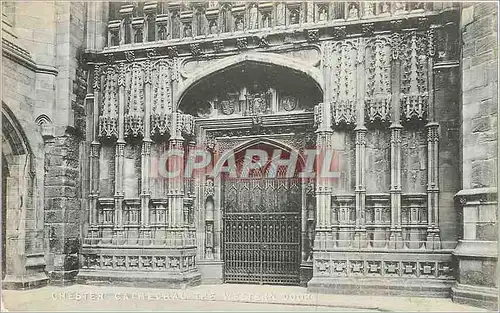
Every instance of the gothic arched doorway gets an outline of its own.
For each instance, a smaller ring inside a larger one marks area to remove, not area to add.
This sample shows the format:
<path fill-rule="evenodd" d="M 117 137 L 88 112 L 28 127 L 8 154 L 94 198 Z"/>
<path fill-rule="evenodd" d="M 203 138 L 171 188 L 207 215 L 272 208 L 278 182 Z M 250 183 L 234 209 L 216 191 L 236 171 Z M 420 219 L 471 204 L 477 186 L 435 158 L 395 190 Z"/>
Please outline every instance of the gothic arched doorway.
<path fill-rule="evenodd" d="M 301 220 L 303 191 L 301 178 L 297 177 L 301 167 L 300 160 L 296 161 L 295 170 L 290 171 L 288 166 L 276 164 L 276 151 L 280 151 L 277 156 L 282 160 L 292 160 L 290 151 L 279 149 L 268 144 L 261 143 L 254 145 L 235 154 L 236 171 L 232 174 L 226 172 L 222 177 L 223 243 L 224 281 L 228 283 L 247 283 L 293 285 L 298 285 L 300 281 L 301 243 Z M 267 156 L 264 161 L 252 153 L 258 151 Z"/>
<path fill-rule="evenodd" d="M 36 192 L 37 181 L 36 170 L 36 157 L 29 142 L 26 133 L 17 118 L 6 104 L 2 102 L 2 196 L 1 200 L 2 214 L 2 288 L 7 289 L 21 289 L 39 286 L 47 283 L 48 279 L 45 273 L 45 262 L 43 250 L 43 217 L 37 205 Z"/>

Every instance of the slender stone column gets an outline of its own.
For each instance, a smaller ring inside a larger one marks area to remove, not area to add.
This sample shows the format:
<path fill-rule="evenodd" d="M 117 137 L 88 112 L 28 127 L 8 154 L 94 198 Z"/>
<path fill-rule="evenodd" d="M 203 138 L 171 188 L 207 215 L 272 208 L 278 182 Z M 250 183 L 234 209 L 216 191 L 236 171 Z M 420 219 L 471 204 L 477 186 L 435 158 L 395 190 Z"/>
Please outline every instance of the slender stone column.
<path fill-rule="evenodd" d="M 123 188 L 124 170 L 124 150 L 125 146 L 124 133 L 124 124 L 125 94 L 125 64 L 121 63 L 119 68 L 118 81 L 118 139 L 116 143 L 115 158 L 115 196 L 114 194 L 115 202 L 115 225 L 119 228 L 123 226 L 123 220 L 122 216 L 124 192 Z"/>
<path fill-rule="evenodd" d="M 192 139 L 188 141 L 188 143 L 187 148 L 185 152 L 186 156 L 185 168 L 185 172 L 184 174 L 183 172 L 184 182 L 185 192 L 186 196 L 190 197 L 194 196 L 194 182 L 195 180 L 192 171 L 193 159 L 191 159 L 191 151 L 195 150 L 196 143 L 197 142 Z M 189 173 L 189 176 L 184 176 L 185 173 Z"/>
<path fill-rule="evenodd" d="M 366 153 L 366 137 L 367 129 L 365 126 L 365 105 L 364 101 L 365 95 L 365 44 L 364 39 L 361 38 L 359 42 L 358 49 L 356 73 L 357 80 L 356 107 L 358 113 L 356 119 L 357 121 L 355 131 L 355 147 L 356 151 L 355 160 L 356 165 L 355 168 L 355 207 L 356 211 L 355 238 L 356 245 L 360 247 L 366 247 L 367 242 L 366 238 L 365 217 L 366 195 L 366 167 L 365 163 Z"/>
<path fill-rule="evenodd" d="M 427 65 L 428 69 L 427 73 L 428 107 L 428 118 L 429 122 L 426 126 L 427 132 L 427 155 L 428 153 L 427 176 L 428 180 L 427 185 L 427 198 L 428 218 L 427 241 L 426 247 L 429 249 L 440 249 L 439 210 L 439 125 L 435 120 L 434 68 L 435 44 L 435 30 L 432 28 L 428 30 L 428 54 Z"/>
<path fill-rule="evenodd" d="M 367 242 L 366 237 L 365 217 L 366 197 L 366 167 L 365 163 L 366 153 L 366 135 L 367 131 L 366 127 L 362 124 L 355 129 L 356 137 L 355 143 L 356 149 L 356 171 L 355 194 L 356 217 L 355 226 L 355 243 L 360 247 L 366 247 Z"/>
<path fill-rule="evenodd" d="M 184 139 L 180 133 L 181 113 L 172 113 L 172 132 L 168 148 L 171 151 L 176 151 L 176 154 L 169 157 L 167 164 L 170 173 L 176 172 L 179 174 L 170 178 L 168 182 L 169 213 L 172 219 L 172 225 L 175 227 L 180 227 L 184 226 L 183 213 L 184 182 L 183 178 L 184 170 Z"/>
<path fill-rule="evenodd" d="M 401 181 L 401 136 L 402 126 L 396 123 L 391 126 L 391 185 L 390 189 L 391 203 L 391 223 L 389 243 L 390 241 L 390 248 L 403 248 L 401 218 L 401 194 L 402 190 Z"/>
<path fill-rule="evenodd" d="M 97 208 L 97 203 L 99 191 L 99 162 L 100 144 L 97 140 L 98 136 L 99 103 L 100 79 L 100 68 L 96 65 L 94 69 L 93 86 L 93 112 L 91 129 L 92 129 L 91 135 L 92 139 L 90 150 L 90 177 L 89 208 L 89 223 L 91 227 L 98 223 Z"/>
<path fill-rule="evenodd" d="M 330 215 L 331 211 L 331 185 L 330 178 L 326 177 L 322 177 L 321 172 L 325 172 L 330 169 L 321 170 L 321 166 L 317 171 L 316 184 L 316 237 L 314 245 L 314 250 L 323 250 L 329 248 L 329 246 L 333 244 L 333 240 L 331 230 L 331 219 Z M 333 131 L 331 127 L 331 103 L 327 102 L 318 104 L 317 108 L 317 112 L 319 123 L 317 133 L 317 148 L 320 149 L 320 157 L 324 157 L 327 151 L 331 150 L 332 147 L 331 138 Z M 325 167 L 325 164 L 320 165 Z"/>
<path fill-rule="evenodd" d="M 439 124 L 431 122 L 426 125 L 427 131 L 427 143 L 428 157 L 427 174 L 428 178 L 427 189 L 428 224 L 427 235 L 427 249 L 440 249 L 439 220 L 439 202 L 438 163 L 438 156 L 439 134 L 438 132 Z"/>
<path fill-rule="evenodd" d="M 150 111 L 152 104 L 152 100 L 151 96 L 152 92 L 151 79 L 151 64 L 149 60 L 147 60 L 144 65 L 145 69 L 144 82 L 144 120 L 144 134 L 141 153 L 141 191 L 140 195 L 141 201 L 141 224 L 144 226 L 149 226 L 150 222 L 150 212 L 149 203 L 151 198 L 149 173 L 150 169 L 150 164 L 151 146 L 152 142 L 150 136 Z"/>
<path fill-rule="evenodd" d="M 401 114 L 400 109 L 401 67 L 400 54 L 393 51 L 391 66 L 391 91 L 392 95 L 391 100 L 392 107 L 391 110 L 391 115 L 392 122 L 390 127 L 391 131 L 391 184 L 390 188 L 391 218 L 391 224 L 389 242 L 389 248 L 403 248 L 401 220 L 401 195 L 402 191 L 401 180 L 401 148 L 402 144 L 401 139 L 401 134 L 403 127 L 400 123 L 400 118 Z M 400 37 L 393 44 L 392 49 L 401 49 L 394 45 L 401 42 Z M 394 36 L 400 36 L 400 33 L 395 33 Z"/>

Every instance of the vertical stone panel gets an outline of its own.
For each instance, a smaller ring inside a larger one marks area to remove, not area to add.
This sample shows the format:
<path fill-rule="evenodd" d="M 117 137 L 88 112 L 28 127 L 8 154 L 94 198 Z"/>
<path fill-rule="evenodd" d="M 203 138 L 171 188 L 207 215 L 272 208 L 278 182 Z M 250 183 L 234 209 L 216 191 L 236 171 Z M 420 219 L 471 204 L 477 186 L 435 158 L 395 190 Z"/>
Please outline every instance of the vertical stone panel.
<path fill-rule="evenodd" d="M 99 183 L 99 197 L 112 197 L 114 194 L 114 151 L 114 147 L 109 145 L 103 145 L 101 150 L 99 164 L 100 164 L 99 169 L 100 170 L 99 175 L 100 178 Z"/>
<path fill-rule="evenodd" d="M 334 152 L 333 157 L 332 171 L 338 171 L 340 177 L 332 179 L 334 193 L 349 193 L 353 191 L 354 184 L 353 177 L 355 175 L 354 168 L 355 161 L 353 153 L 355 151 L 354 144 L 351 134 L 347 132 L 334 132 L 332 135 L 332 148 Z"/>
<path fill-rule="evenodd" d="M 367 138 L 366 143 L 366 185 L 367 193 L 388 193 L 390 185 L 390 130 L 380 130 L 376 129 L 374 130 L 369 130 L 366 135 Z"/>
<path fill-rule="evenodd" d="M 151 191 L 151 198 L 160 198 L 164 197 L 167 193 L 167 180 L 163 176 L 160 169 L 161 167 L 165 168 L 164 163 L 162 166 L 162 157 L 168 147 L 168 143 L 164 142 L 159 142 L 157 143 L 153 143 L 151 147 L 151 171 L 150 175 L 151 185 L 150 187 Z"/>
<path fill-rule="evenodd" d="M 427 136 L 423 130 L 419 130 L 405 129 L 402 134 L 402 193 L 426 193 L 427 175 L 426 161 L 427 159 L 427 148 L 426 136 Z"/>
<path fill-rule="evenodd" d="M 126 145 L 125 149 L 124 160 L 124 175 L 123 184 L 124 194 L 125 198 L 137 198 L 139 195 L 139 184 L 141 175 L 140 174 L 141 171 L 140 164 L 141 157 L 140 146 L 136 144 L 132 145 Z"/>

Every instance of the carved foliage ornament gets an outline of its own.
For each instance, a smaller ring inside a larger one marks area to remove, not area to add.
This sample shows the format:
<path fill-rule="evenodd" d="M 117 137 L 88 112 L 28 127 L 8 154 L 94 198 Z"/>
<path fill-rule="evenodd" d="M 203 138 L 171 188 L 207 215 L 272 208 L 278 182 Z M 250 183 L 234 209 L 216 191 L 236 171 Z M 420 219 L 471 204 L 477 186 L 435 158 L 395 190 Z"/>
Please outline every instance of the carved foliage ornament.
<path fill-rule="evenodd" d="M 367 62 L 366 72 L 367 71 L 366 87 L 365 102 L 367 121 L 371 123 L 380 123 L 384 124 L 390 121 L 391 98 L 390 75 L 390 42 L 388 36 L 376 36 L 367 42 L 366 50 Z"/>
<path fill-rule="evenodd" d="M 171 78 L 173 70 L 172 68 L 172 64 L 164 60 L 160 60 L 152 67 L 152 80 L 153 84 L 152 89 L 151 125 L 151 135 L 157 135 L 162 136 L 170 132 L 170 125 L 169 114 L 171 114 L 173 110 L 172 106 L 171 83 Z"/>
<path fill-rule="evenodd" d="M 215 52 L 221 52 L 224 48 L 224 44 L 223 40 L 217 40 L 213 41 L 213 48 Z"/>
<path fill-rule="evenodd" d="M 95 65 L 94 68 L 94 73 L 93 84 L 92 86 L 94 91 L 96 91 L 100 89 L 101 87 L 101 69 L 99 65 Z"/>
<path fill-rule="evenodd" d="M 170 133 L 171 122 L 169 117 L 167 114 L 163 113 L 160 114 L 156 113 L 151 116 L 151 135 L 153 136 L 157 135 L 158 136 L 163 136 Z"/>
<path fill-rule="evenodd" d="M 193 56 L 199 56 L 201 53 L 201 48 L 199 43 L 194 43 L 190 44 L 190 50 Z"/>
<path fill-rule="evenodd" d="M 237 38 L 236 43 L 236 47 L 237 45 L 238 50 L 244 50 L 248 48 L 248 42 L 247 38 Z"/>
<path fill-rule="evenodd" d="M 117 121 L 117 115 L 118 105 L 117 101 L 118 77 L 115 66 L 111 65 L 108 65 L 106 70 L 102 101 L 101 110 L 99 118 L 99 137 L 109 139 L 113 138 L 117 138 L 118 134 Z"/>
<path fill-rule="evenodd" d="M 334 27 L 333 30 L 333 36 L 335 40 L 341 40 L 345 38 L 347 34 L 346 26 L 341 26 L 339 27 Z"/>
<path fill-rule="evenodd" d="M 125 135 L 131 137 L 138 137 L 144 135 L 144 124 L 143 120 L 144 112 L 144 81 L 142 64 L 134 62 L 127 72 L 126 88 L 127 102 L 124 119 L 124 127 Z"/>
<path fill-rule="evenodd" d="M 213 197 L 215 193 L 215 189 L 214 182 L 212 179 L 208 179 L 206 180 L 205 189 L 205 197 L 209 197 L 211 196 Z"/>
<path fill-rule="evenodd" d="M 319 127 L 322 125 L 324 117 L 323 116 L 323 108 L 324 104 L 323 103 L 319 103 L 321 104 L 315 105 L 314 110 L 314 123 L 315 127 Z"/>
<path fill-rule="evenodd" d="M 332 90 L 331 107 L 332 120 L 335 126 L 354 126 L 356 122 L 356 116 L 355 112 L 356 102 L 356 65 L 358 46 L 358 40 L 346 40 L 334 43 L 330 60 L 332 68 L 332 82 L 336 82 L 331 85 Z"/>
<path fill-rule="evenodd" d="M 428 45 L 426 37 L 413 31 L 404 36 L 402 48 L 402 74 L 400 102 L 403 121 L 423 121 L 427 118 L 428 102 L 427 79 L 427 59 Z"/>
<path fill-rule="evenodd" d="M 310 29 L 312 30 L 307 30 L 307 41 L 310 42 L 315 42 L 319 40 L 319 29 Z"/>
<path fill-rule="evenodd" d="M 261 35 L 263 36 L 258 36 L 257 39 L 259 47 L 262 48 L 268 47 L 270 44 L 267 35 Z"/>

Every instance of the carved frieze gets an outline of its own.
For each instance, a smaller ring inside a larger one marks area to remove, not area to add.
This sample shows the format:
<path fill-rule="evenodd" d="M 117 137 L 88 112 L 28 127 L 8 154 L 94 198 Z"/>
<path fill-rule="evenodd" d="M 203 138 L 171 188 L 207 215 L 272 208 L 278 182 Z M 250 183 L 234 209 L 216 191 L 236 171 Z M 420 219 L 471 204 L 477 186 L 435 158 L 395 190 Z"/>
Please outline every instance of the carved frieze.
<path fill-rule="evenodd" d="M 136 255 L 125 256 L 119 255 L 108 255 L 86 254 L 85 253 L 83 263 L 83 268 L 96 269 L 102 268 L 103 269 L 119 269 L 138 270 L 161 271 L 171 270 L 184 271 L 193 270 L 196 266 L 195 258 L 193 255 L 173 256 Z"/>
<path fill-rule="evenodd" d="M 332 259 L 316 259 L 314 271 L 317 275 L 326 276 L 354 276 L 377 277 L 401 277 L 416 278 L 423 277 L 431 279 L 453 279 L 453 269 L 450 264 L 450 262 L 429 260 L 410 261 L 392 260 L 350 260 L 342 259 L 338 260 Z"/>
<path fill-rule="evenodd" d="M 408 33 L 404 36 L 402 48 L 402 63 L 401 61 L 402 72 L 401 91 L 400 98 L 401 112 L 403 121 L 425 121 L 427 117 L 428 103 L 427 76 L 427 54 L 429 50 L 428 44 L 425 36 L 414 31 Z"/>
<path fill-rule="evenodd" d="M 390 122 L 391 100 L 390 69 L 391 48 L 390 46 L 391 42 L 388 36 L 377 36 L 368 40 L 366 46 L 366 74 L 365 97 L 365 112 L 368 123 L 376 123 L 385 124 Z"/>

